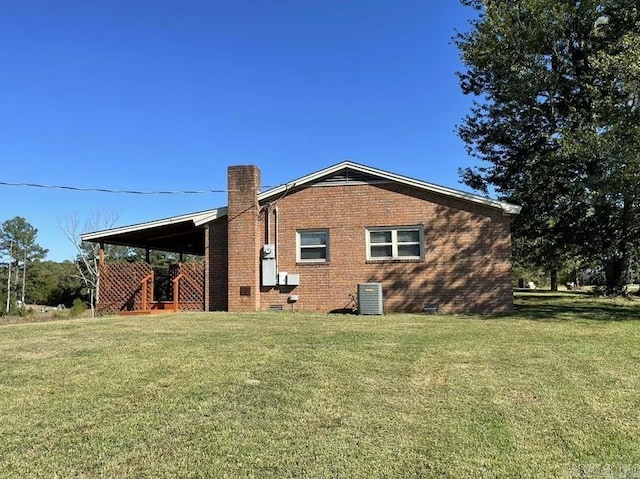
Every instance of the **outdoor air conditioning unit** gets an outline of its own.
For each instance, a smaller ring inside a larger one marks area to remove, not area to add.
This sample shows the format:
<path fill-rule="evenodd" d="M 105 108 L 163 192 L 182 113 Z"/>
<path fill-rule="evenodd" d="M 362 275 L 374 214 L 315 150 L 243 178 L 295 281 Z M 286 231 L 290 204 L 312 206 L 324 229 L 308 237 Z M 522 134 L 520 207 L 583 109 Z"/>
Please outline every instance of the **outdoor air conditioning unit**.
<path fill-rule="evenodd" d="M 358 313 L 362 315 L 383 315 L 383 308 L 382 287 L 381 283 L 358 283 Z"/>

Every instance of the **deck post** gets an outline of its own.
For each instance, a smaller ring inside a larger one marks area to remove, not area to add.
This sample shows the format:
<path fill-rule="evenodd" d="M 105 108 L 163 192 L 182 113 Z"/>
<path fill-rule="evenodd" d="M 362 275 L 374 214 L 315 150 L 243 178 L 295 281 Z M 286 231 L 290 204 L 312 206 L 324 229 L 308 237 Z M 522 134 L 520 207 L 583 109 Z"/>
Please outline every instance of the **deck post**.
<path fill-rule="evenodd" d="M 143 278 L 141 282 L 142 283 L 141 290 L 141 310 L 146 311 L 151 309 L 149 306 L 148 299 L 149 295 L 151 298 L 151 302 L 153 302 L 154 292 L 154 275 L 152 270 L 148 275 Z"/>
<path fill-rule="evenodd" d="M 178 312 L 179 310 L 179 292 L 180 288 L 179 283 L 183 276 L 184 276 L 183 273 L 179 273 L 173 280 L 173 308 L 174 312 Z"/>
<path fill-rule="evenodd" d="M 99 265 L 100 267 L 104 267 L 105 263 L 104 242 L 100 242 L 99 247 Z"/>

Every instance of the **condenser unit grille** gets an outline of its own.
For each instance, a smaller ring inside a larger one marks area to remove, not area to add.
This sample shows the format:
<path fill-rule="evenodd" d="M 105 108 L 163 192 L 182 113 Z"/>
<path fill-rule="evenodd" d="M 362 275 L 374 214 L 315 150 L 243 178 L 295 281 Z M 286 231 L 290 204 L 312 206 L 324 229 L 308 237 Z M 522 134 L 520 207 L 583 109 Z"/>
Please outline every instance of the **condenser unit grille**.
<path fill-rule="evenodd" d="M 358 312 L 362 315 L 383 315 L 383 308 L 382 287 L 381 283 L 360 283 L 358 286 Z"/>

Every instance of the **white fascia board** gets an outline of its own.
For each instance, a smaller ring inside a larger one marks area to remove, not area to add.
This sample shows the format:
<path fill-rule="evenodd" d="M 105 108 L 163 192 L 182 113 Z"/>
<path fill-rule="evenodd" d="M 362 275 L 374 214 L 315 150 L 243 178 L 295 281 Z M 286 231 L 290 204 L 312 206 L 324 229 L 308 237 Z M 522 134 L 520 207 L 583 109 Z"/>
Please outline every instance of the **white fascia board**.
<path fill-rule="evenodd" d="M 121 234 L 145 230 L 184 222 L 193 221 L 195 226 L 199 226 L 226 214 L 228 208 L 219 208 L 196 213 L 192 213 L 143 223 L 82 234 L 81 241 L 93 241 Z"/>
<path fill-rule="evenodd" d="M 313 173 L 279 186 L 266 191 L 258 195 L 258 200 L 261 201 L 275 195 L 283 193 L 290 189 L 312 182 L 322 177 L 341 170 L 348 167 L 356 170 L 360 165 L 347 161 L 345 161 L 322 170 Z"/>
<path fill-rule="evenodd" d="M 335 165 L 266 191 L 257 196 L 259 201 L 263 201 L 274 196 L 285 193 L 288 190 L 314 181 L 323 177 L 339 171 L 343 169 L 348 168 L 395 182 L 424 190 L 459 199 L 480 204 L 502 210 L 504 214 L 511 215 L 515 215 L 519 214 L 521 210 L 520 206 L 465 192 L 458 190 L 429 183 L 370 167 L 349 161 L 345 161 Z"/>
<path fill-rule="evenodd" d="M 193 218 L 194 225 L 197 227 L 208 223 L 214 220 L 222 217 L 227 215 L 228 210 L 227 206 L 222 208 L 219 208 L 211 211 L 202 213 Z"/>

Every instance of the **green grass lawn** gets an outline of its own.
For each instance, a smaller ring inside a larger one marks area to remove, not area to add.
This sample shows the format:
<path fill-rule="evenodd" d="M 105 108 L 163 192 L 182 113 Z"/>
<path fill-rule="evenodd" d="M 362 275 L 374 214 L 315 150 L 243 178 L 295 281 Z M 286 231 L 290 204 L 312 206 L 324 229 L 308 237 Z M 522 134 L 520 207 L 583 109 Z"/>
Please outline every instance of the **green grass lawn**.
<path fill-rule="evenodd" d="M 509 317 L 426 315 L 338 316 L 285 313 L 245 314 L 189 314 L 131 318 L 110 317 L 0 326 L 0 477 L 432 477 L 568 477 L 590 467 L 640 467 L 640 303 L 548 295 L 520 295 L 516 312 Z"/>

